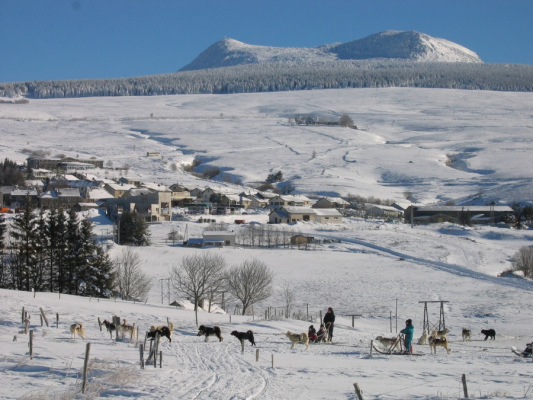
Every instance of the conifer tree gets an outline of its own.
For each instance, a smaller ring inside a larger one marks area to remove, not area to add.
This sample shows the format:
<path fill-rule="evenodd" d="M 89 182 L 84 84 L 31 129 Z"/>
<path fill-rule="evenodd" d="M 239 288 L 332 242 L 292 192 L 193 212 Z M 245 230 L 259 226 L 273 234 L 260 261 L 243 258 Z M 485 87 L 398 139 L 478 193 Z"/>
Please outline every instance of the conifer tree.
<path fill-rule="evenodd" d="M 124 244 L 128 245 L 141 246 L 150 244 L 149 238 L 148 227 L 145 220 L 135 212 L 124 211 L 119 221 L 119 238 L 120 236 L 119 244 Z"/>
<path fill-rule="evenodd" d="M 36 216 L 33 211 L 29 197 L 26 198 L 26 204 L 22 213 L 18 214 L 14 217 L 10 234 L 14 241 L 14 255 L 12 271 L 12 288 L 20 290 L 31 290 L 34 283 L 31 278 L 34 274 L 37 262 L 35 253 L 37 236 Z"/>
<path fill-rule="evenodd" d="M 80 276 L 80 270 L 82 263 L 82 247 L 79 223 L 76 212 L 72 208 L 68 214 L 66 236 L 67 250 L 65 260 L 65 269 L 67 281 L 66 284 L 66 293 L 77 295 L 79 290 Z"/>
<path fill-rule="evenodd" d="M 83 288 L 83 294 L 91 296 L 106 296 L 113 289 L 113 275 L 111 271 L 113 266 L 111 261 L 107 255 L 97 243 L 96 238 L 93 232 L 93 227 L 90 218 L 87 216 L 81 220 L 79 232 L 80 254 L 80 262 L 78 270 L 79 278 L 78 286 Z"/>

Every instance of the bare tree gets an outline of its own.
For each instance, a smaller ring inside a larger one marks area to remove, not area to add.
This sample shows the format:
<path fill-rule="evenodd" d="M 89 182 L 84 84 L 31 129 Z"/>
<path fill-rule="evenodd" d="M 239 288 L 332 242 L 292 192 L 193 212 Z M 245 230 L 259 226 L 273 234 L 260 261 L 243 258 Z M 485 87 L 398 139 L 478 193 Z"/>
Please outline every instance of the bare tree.
<path fill-rule="evenodd" d="M 183 238 L 182 237 L 180 234 L 180 231 L 175 229 L 175 227 L 172 227 L 172 229 L 169 233 L 168 236 L 168 240 L 171 240 L 173 245 L 175 245 L 175 242 Z"/>
<path fill-rule="evenodd" d="M 293 287 L 289 282 L 285 282 L 283 287 L 282 290 L 282 296 L 285 306 L 285 310 L 286 316 L 289 316 L 294 305 L 295 299 L 296 297 L 294 292 Z"/>
<path fill-rule="evenodd" d="M 130 247 L 123 249 L 122 254 L 114 260 L 114 264 L 116 277 L 115 282 L 115 289 L 119 294 L 122 299 L 135 299 L 145 301 L 152 286 L 152 279 L 147 275 L 142 272 L 140 264 L 141 264 L 141 259 L 138 253 L 134 252 Z"/>
<path fill-rule="evenodd" d="M 208 253 L 198 254 L 188 256 L 184 256 L 180 264 L 172 268 L 170 272 L 172 285 L 175 290 L 180 294 L 193 299 L 196 321 L 198 326 L 198 306 L 201 298 L 212 298 L 212 291 L 218 290 L 224 278 L 223 273 L 225 266 L 225 261 L 222 256 Z"/>
<path fill-rule="evenodd" d="M 273 273 L 264 262 L 254 258 L 250 260 L 245 261 L 238 266 L 232 267 L 226 275 L 226 279 L 227 291 L 242 303 L 242 315 L 245 315 L 248 308 L 255 303 L 266 299 L 272 295 L 272 289 Z"/>
<path fill-rule="evenodd" d="M 527 247 L 523 247 L 513 256 L 513 265 L 515 270 L 520 271 L 524 274 L 524 277 L 533 277 L 533 248 Z"/>
<path fill-rule="evenodd" d="M 354 126 L 354 123 L 351 117 L 346 114 L 344 114 L 340 116 L 339 122 L 340 126 L 345 127 L 350 127 Z"/>

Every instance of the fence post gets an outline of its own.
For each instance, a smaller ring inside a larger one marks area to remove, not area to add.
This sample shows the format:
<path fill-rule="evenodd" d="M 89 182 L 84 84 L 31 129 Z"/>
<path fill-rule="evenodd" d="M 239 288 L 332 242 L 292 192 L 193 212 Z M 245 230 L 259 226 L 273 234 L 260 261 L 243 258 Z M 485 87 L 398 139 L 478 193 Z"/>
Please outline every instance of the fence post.
<path fill-rule="evenodd" d="M 352 328 L 354 328 L 354 321 L 355 317 L 356 316 L 352 315 Z"/>
<path fill-rule="evenodd" d="M 43 307 L 40 307 L 40 311 L 43 318 L 45 322 L 47 327 L 49 327 L 49 324 L 43 309 L 41 308 Z"/>
<path fill-rule="evenodd" d="M 23 325 L 25 322 L 25 309 L 26 308 L 22 307 L 22 311 L 21 322 Z"/>
<path fill-rule="evenodd" d="M 33 359 L 33 330 L 30 330 L 29 333 L 29 345 L 30 359 Z"/>
<path fill-rule="evenodd" d="M 58 329 L 59 317 L 59 315 L 60 314 L 56 313 L 56 329 Z"/>
<path fill-rule="evenodd" d="M 360 389 L 357 383 L 354 383 L 355 392 L 359 400 L 364 400 L 362 394 L 363 393 Z"/>
<path fill-rule="evenodd" d="M 272 354 L 271 357 L 272 368 L 274 368 L 274 354 Z"/>
<path fill-rule="evenodd" d="M 260 361 L 259 360 L 259 349 L 256 349 L 256 362 Z"/>
<path fill-rule="evenodd" d="M 373 340 L 371 340 L 370 351 L 370 357 L 372 357 L 373 351 Z"/>
<path fill-rule="evenodd" d="M 102 330 L 102 324 L 99 316 L 98 318 L 98 323 L 100 330 L 101 332 Z"/>
<path fill-rule="evenodd" d="M 161 369 L 162 367 L 162 365 L 163 353 L 164 352 L 160 351 L 159 356 L 160 356 L 160 360 L 159 363 Z"/>
<path fill-rule="evenodd" d="M 157 356 L 159 343 L 160 337 L 159 333 L 157 333 L 155 339 L 153 358 L 154 364 L 154 368 L 158 367 L 157 366 Z"/>
<path fill-rule="evenodd" d="M 467 385 L 466 380 L 466 375 L 464 374 L 462 374 L 462 380 L 464 396 L 465 398 L 469 398 L 468 393 Z"/>
<path fill-rule="evenodd" d="M 86 346 L 86 350 L 84 363 L 83 374 L 82 393 L 85 393 L 87 378 L 88 362 L 91 344 L 89 341 Z"/>
<path fill-rule="evenodd" d="M 141 369 L 144 369 L 144 356 L 143 358 L 144 352 L 144 345 L 142 344 L 139 345 L 140 353 L 140 357 Z"/>

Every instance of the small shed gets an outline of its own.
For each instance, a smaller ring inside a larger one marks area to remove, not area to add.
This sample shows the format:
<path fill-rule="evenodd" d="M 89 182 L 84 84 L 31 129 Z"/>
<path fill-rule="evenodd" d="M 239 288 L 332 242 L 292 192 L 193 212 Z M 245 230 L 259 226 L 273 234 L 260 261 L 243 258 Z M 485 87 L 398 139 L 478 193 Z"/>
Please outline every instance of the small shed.
<path fill-rule="evenodd" d="M 221 247 L 219 242 L 223 242 L 222 246 L 235 246 L 235 233 L 230 231 L 205 231 L 203 234 L 203 238 L 204 244 L 211 243 L 214 245 Z"/>

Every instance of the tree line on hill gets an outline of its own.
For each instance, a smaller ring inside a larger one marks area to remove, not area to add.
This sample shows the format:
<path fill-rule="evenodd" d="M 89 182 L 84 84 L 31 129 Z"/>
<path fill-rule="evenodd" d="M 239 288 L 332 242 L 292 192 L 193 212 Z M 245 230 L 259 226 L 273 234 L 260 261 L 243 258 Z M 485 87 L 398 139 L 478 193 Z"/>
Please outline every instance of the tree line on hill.
<path fill-rule="evenodd" d="M 410 61 L 372 60 L 340 60 L 327 62 L 315 62 L 311 64 L 277 63 L 269 63 L 216 68 L 128 78 L 49 81 L 31 81 L 0 84 L 0 96 L 7 97 L 24 96 L 28 98 L 57 98 L 107 96 L 140 96 L 186 94 L 220 94 L 346 88 L 415 87 L 507 91 L 533 91 L 533 66 L 521 64 L 436 63 L 423 63 Z"/>

